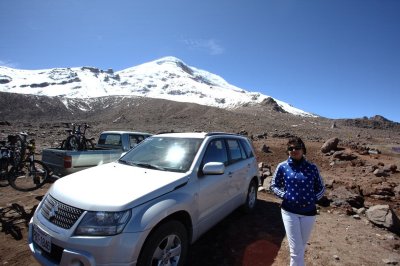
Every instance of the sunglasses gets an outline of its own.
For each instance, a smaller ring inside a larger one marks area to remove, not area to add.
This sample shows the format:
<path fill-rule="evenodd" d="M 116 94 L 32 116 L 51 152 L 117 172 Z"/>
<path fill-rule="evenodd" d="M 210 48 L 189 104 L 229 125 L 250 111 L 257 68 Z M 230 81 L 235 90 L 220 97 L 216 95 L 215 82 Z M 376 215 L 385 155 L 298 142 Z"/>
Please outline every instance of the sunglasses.
<path fill-rule="evenodd" d="M 302 147 L 300 146 L 297 146 L 293 147 L 288 147 L 287 150 L 290 151 L 298 150 L 302 150 Z"/>

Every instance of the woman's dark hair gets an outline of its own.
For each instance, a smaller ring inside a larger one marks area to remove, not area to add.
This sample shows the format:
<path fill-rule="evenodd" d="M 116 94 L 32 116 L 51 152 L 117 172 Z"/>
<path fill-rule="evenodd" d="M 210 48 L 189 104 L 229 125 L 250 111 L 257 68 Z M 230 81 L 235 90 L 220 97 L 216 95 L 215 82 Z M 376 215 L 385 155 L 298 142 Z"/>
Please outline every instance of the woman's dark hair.
<path fill-rule="evenodd" d="M 301 147 L 303 151 L 304 154 L 306 154 L 306 148 L 304 142 L 300 139 L 302 138 L 297 137 L 293 137 L 288 140 L 287 147 L 288 147 L 292 145 L 296 146 L 297 147 Z"/>

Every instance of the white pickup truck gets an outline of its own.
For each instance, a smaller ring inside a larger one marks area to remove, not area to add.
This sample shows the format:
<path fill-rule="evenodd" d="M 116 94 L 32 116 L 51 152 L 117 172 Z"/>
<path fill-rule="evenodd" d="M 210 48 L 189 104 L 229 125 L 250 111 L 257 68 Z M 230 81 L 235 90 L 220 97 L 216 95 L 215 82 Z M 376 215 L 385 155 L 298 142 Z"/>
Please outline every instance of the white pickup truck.
<path fill-rule="evenodd" d="M 150 133 L 125 131 L 124 131 L 105 131 L 100 134 L 95 150 L 77 151 L 65 150 L 58 148 L 53 148 L 43 149 L 42 154 L 42 160 L 52 171 L 54 176 L 61 177 L 84 169 L 114 161 L 120 158 L 121 154 L 129 150 L 151 135 Z"/>
<path fill-rule="evenodd" d="M 169 133 L 151 136 L 135 148 L 129 151 L 117 161 L 75 173 L 58 180 L 52 185 L 37 208 L 30 222 L 28 244 L 35 258 L 43 265 L 81 265 L 85 266 L 104 265 L 171 265 L 184 266 L 189 246 L 205 232 L 234 210 L 240 206 L 246 212 L 253 210 L 257 201 L 258 175 L 258 167 L 254 151 L 250 142 L 245 136 L 223 133 Z"/>

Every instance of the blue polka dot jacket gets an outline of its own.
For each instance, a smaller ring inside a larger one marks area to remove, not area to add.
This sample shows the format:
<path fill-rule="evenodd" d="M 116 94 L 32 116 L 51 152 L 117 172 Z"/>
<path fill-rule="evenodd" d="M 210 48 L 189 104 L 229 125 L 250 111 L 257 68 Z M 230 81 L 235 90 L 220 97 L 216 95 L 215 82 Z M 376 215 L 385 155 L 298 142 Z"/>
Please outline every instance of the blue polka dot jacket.
<path fill-rule="evenodd" d="M 304 158 L 299 161 L 294 160 L 290 157 L 285 161 L 280 163 L 276 169 L 271 182 L 271 189 L 279 198 L 283 199 L 281 207 L 285 210 L 294 213 L 304 215 L 316 215 L 316 202 L 323 197 L 325 189 L 323 181 L 318 169 L 313 163 L 309 162 Z"/>

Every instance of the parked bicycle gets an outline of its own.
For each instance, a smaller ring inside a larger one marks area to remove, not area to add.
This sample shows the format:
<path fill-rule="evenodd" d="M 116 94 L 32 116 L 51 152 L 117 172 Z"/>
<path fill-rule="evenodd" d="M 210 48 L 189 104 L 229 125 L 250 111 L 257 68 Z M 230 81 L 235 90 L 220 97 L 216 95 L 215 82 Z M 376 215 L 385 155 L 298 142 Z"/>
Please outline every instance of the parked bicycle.
<path fill-rule="evenodd" d="M 8 175 L 10 167 L 11 155 L 12 157 L 11 151 L 8 147 L 6 141 L 0 141 L 0 187 L 4 187 L 9 185 L 8 179 Z"/>
<path fill-rule="evenodd" d="M 61 149 L 68 150 L 81 151 L 95 148 L 94 139 L 95 138 L 86 138 L 86 130 L 91 127 L 89 125 L 85 123 L 81 125 L 77 125 L 73 123 L 72 125 L 72 129 L 65 130 L 69 133 L 69 136 L 64 140 L 63 141 L 61 145 Z M 83 130 L 81 129 L 83 126 Z"/>
<path fill-rule="evenodd" d="M 17 135 L 8 135 L 8 143 L 2 147 L 2 154 L 1 163 L 1 183 L 4 187 L 6 178 L 8 182 L 14 189 L 21 191 L 31 191 L 39 188 L 45 184 L 50 173 L 50 169 L 41 161 L 35 159 L 35 141 L 32 139 L 27 141 L 27 133 L 21 133 Z"/>

